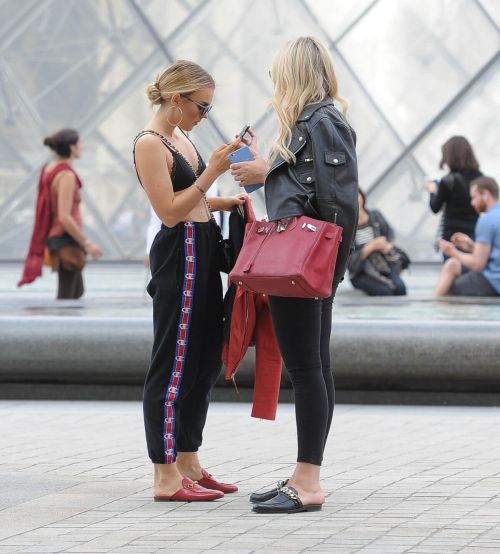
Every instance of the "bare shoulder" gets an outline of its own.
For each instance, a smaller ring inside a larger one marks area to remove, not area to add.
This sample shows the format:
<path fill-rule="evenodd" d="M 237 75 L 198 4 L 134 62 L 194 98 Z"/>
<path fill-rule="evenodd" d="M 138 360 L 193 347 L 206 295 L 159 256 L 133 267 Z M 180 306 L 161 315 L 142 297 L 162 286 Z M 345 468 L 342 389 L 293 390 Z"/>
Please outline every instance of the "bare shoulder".
<path fill-rule="evenodd" d="M 164 162 L 166 159 L 169 166 L 172 161 L 172 155 L 162 142 L 161 138 L 151 133 L 145 133 L 138 138 L 135 143 L 135 157 L 137 163 L 145 162 L 150 163 L 160 161 Z"/>
<path fill-rule="evenodd" d="M 73 171 L 68 169 L 64 169 L 59 172 L 56 176 L 57 182 L 60 186 L 68 187 L 72 187 L 76 186 L 76 177 Z"/>
<path fill-rule="evenodd" d="M 150 152 L 156 153 L 165 151 L 166 149 L 161 140 L 161 138 L 151 133 L 143 133 L 135 142 L 135 149 L 136 153 L 142 154 L 146 154 Z"/>

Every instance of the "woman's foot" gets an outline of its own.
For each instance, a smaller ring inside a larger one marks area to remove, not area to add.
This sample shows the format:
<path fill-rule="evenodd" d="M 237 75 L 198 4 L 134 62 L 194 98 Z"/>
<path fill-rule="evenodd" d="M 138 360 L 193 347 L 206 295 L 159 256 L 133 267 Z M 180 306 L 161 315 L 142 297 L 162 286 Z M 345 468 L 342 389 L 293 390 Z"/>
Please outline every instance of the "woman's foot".
<path fill-rule="evenodd" d="M 288 479 L 278 481 L 275 487 L 269 490 L 260 493 L 256 492 L 252 493 L 249 500 L 252 503 L 264 502 L 273 498 L 279 493 L 280 489 L 288 483 Z"/>
<path fill-rule="evenodd" d="M 179 452 L 177 456 L 177 466 L 180 473 L 192 480 L 198 482 L 199 485 L 207 489 L 216 490 L 225 493 L 232 493 L 237 491 L 238 487 L 233 484 L 218 482 L 207 470 L 203 469 L 200 463 L 196 452 Z"/>
<path fill-rule="evenodd" d="M 320 465 L 303 462 L 298 462 L 291 477 L 278 489 L 276 494 L 263 501 L 258 501 L 254 504 L 253 511 L 259 513 L 292 513 L 306 511 L 320 510 L 325 501 L 325 497 L 320 485 Z"/>
<path fill-rule="evenodd" d="M 287 486 L 294 488 L 296 490 L 301 501 L 305 506 L 312 504 L 316 505 L 320 505 L 324 504 L 325 500 L 325 496 L 318 482 L 318 484 L 312 487 L 304 488 L 304 486 L 296 481 L 292 478 L 288 481 Z"/>
<path fill-rule="evenodd" d="M 210 501 L 221 498 L 225 495 L 221 491 L 211 490 L 202 487 L 186 477 L 183 477 L 181 483 L 181 487 L 173 493 L 169 492 L 167 494 L 164 490 L 158 493 L 155 487 L 154 501 L 179 501 L 183 502 L 202 501 Z"/>
<path fill-rule="evenodd" d="M 322 492 L 304 492 L 301 498 L 297 489 L 290 485 L 286 485 L 281 488 L 276 496 L 264 502 L 258 502 L 254 504 L 253 511 L 257 513 L 273 514 L 280 513 L 285 513 L 289 514 L 310 511 L 320 511 L 324 502 L 324 496 Z"/>
<path fill-rule="evenodd" d="M 226 494 L 229 493 L 233 493 L 238 491 L 237 485 L 233 484 L 225 483 L 217 481 L 206 469 L 202 469 L 202 473 L 203 477 L 200 479 L 198 479 L 198 484 L 205 488 L 220 491 Z"/>
<path fill-rule="evenodd" d="M 198 457 L 197 452 L 178 452 L 177 455 L 176 463 L 179 473 L 185 476 L 194 481 L 198 481 L 203 478 L 202 467 L 199 461 Z"/>
<path fill-rule="evenodd" d="M 153 491 L 154 497 L 166 497 L 174 495 L 178 491 L 183 488 L 183 476 L 179 471 L 176 463 L 171 464 L 154 464 L 154 486 Z"/>
<path fill-rule="evenodd" d="M 181 474 L 177 462 L 170 464 L 154 464 L 154 499 L 157 501 L 168 501 L 172 500 L 181 501 L 204 501 L 213 500 L 225 496 L 222 492 L 214 490 L 210 490 L 201 486 L 196 482 Z"/>

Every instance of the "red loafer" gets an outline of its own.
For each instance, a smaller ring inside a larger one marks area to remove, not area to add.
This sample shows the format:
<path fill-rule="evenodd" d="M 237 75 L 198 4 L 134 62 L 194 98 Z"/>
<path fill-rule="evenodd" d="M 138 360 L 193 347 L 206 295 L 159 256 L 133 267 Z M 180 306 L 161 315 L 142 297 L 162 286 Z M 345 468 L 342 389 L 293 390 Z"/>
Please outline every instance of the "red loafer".
<path fill-rule="evenodd" d="M 198 501 L 210 501 L 221 498 L 224 496 L 223 492 L 216 490 L 209 490 L 192 481 L 185 476 L 182 480 L 182 488 L 171 495 L 158 495 L 154 496 L 154 501 L 160 502 L 169 501 L 189 502 Z"/>
<path fill-rule="evenodd" d="M 204 469 L 202 469 L 202 479 L 198 480 L 198 484 L 207 489 L 218 491 L 225 493 L 232 493 L 238 491 L 238 487 L 234 484 L 230 484 L 222 483 L 213 478 L 213 476 Z"/>

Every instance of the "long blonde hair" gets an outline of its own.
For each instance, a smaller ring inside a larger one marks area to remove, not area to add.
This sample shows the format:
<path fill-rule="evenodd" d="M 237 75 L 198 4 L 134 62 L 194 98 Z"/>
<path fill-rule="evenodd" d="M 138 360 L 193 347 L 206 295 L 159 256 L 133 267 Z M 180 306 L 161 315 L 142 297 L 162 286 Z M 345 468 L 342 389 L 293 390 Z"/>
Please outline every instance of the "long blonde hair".
<path fill-rule="evenodd" d="M 271 103 L 277 115 L 279 126 L 279 134 L 271 146 L 270 155 L 271 162 L 279 155 L 287 162 L 295 163 L 296 157 L 287 147 L 291 141 L 292 129 L 299 116 L 306 106 L 320 102 L 326 98 L 339 102 L 344 116 L 347 110 L 347 102 L 338 93 L 338 86 L 331 55 L 323 44 L 313 37 L 300 37 L 286 45 L 277 55 L 273 63 L 271 74 L 275 87 Z"/>
<path fill-rule="evenodd" d="M 146 91 L 147 96 L 152 106 L 156 105 L 160 105 L 169 100 L 173 94 L 177 93 L 184 94 L 188 94 L 206 87 L 215 87 L 215 83 L 211 75 L 200 66 L 193 62 L 185 60 L 179 60 L 165 70 L 156 78 L 155 82 L 148 85 Z"/>

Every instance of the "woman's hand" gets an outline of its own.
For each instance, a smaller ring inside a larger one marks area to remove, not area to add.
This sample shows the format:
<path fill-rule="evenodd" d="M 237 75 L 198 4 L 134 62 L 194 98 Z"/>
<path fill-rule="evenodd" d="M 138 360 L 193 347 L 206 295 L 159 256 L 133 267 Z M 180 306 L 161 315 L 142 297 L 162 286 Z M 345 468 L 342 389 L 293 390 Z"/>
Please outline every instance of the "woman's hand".
<path fill-rule="evenodd" d="M 463 233 L 457 232 L 452 235 L 451 239 L 451 243 L 457 247 L 467 252 L 471 252 L 474 247 L 474 241 L 467 235 Z"/>
<path fill-rule="evenodd" d="M 268 163 L 259 155 L 256 134 L 251 128 L 248 132 L 251 138 L 249 139 L 245 137 L 241 138 L 241 144 L 245 145 L 249 147 L 254 157 L 254 161 L 241 162 L 235 163 L 230 166 L 232 177 L 238 182 L 241 187 L 264 182 L 269 169 Z"/>
<path fill-rule="evenodd" d="M 93 259 L 96 259 L 102 256 L 102 251 L 99 246 L 93 243 L 89 242 L 88 241 L 85 245 L 85 249 L 86 253 L 91 255 Z"/>
<path fill-rule="evenodd" d="M 363 255 L 366 259 L 371 253 L 378 251 L 384 254 L 387 254 L 393 248 L 393 244 L 387 240 L 385 236 L 379 236 L 369 242 L 363 246 Z"/>
<path fill-rule="evenodd" d="M 219 210 L 224 211 L 231 211 L 233 207 L 244 204 L 245 203 L 245 199 L 248 195 L 244 193 L 239 194 L 234 196 L 226 197 L 220 197 L 217 199 L 218 201 Z"/>
<path fill-rule="evenodd" d="M 248 146 L 252 152 L 255 158 L 256 157 L 260 155 L 258 153 L 257 136 L 256 134 L 250 127 L 247 132 L 247 133 L 251 138 L 244 137 L 240 137 L 241 143 L 240 141 L 240 146 Z"/>
<path fill-rule="evenodd" d="M 426 180 L 425 186 L 426 190 L 431 194 L 435 194 L 437 191 L 437 185 L 434 181 L 428 180 L 427 182 Z"/>
<path fill-rule="evenodd" d="M 439 243 L 439 247 L 442 252 L 447 256 L 452 257 L 456 254 L 457 250 L 455 246 L 450 242 L 440 238 Z"/>
<path fill-rule="evenodd" d="M 269 170 L 269 166 L 266 160 L 257 155 L 254 154 L 256 160 L 236 163 L 230 165 L 231 174 L 240 186 L 245 186 L 264 182 Z"/>
<path fill-rule="evenodd" d="M 372 247 L 372 251 L 379 251 L 385 254 L 389 252 L 392 248 L 392 244 L 388 241 L 387 240 L 385 236 L 379 236 L 374 239 L 369 243 Z"/>
<path fill-rule="evenodd" d="M 211 155 L 209 159 L 208 165 L 208 169 L 216 174 L 217 177 L 221 175 L 227 171 L 230 167 L 229 154 L 239 148 L 240 144 L 240 137 L 228 144 L 224 144 L 215 149 Z"/>

